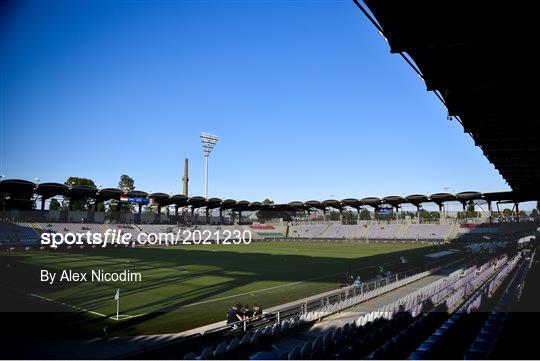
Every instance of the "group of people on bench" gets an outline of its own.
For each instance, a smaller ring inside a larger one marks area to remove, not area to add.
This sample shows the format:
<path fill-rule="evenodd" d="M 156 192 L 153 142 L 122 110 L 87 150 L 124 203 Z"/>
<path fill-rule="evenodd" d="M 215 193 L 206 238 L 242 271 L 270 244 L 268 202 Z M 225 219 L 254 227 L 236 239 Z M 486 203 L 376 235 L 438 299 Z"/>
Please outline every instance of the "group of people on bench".
<path fill-rule="evenodd" d="M 231 307 L 227 312 L 227 324 L 233 324 L 236 322 L 248 320 L 253 321 L 258 319 L 262 316 L 263 312 L 262 308 L 258 304 L 254 304 L 252 309 L 249 305 L 240 303 L 234 303 Z"/>

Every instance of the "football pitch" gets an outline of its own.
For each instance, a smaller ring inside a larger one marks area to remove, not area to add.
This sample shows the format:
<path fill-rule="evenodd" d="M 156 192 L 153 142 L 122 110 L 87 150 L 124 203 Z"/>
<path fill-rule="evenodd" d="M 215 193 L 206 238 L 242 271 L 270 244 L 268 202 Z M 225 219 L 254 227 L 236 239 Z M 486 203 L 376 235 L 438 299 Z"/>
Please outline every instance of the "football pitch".
<path fill-rule="evenodd" d="M 110 324 L 114 334 L 131 335 L 178 332 L 223 320 L 227 309 L 232 303 L 239 302 L 251 305 L 256 302 L 264 309 L 337 288 L 347 270 L 359 275 L 365 280 L 374 277 L 381 265 L 393 272 L 412 267 L 414 260 L 433 249 L 419 243 L 372 243 L 366 244 L 335 242 L 261 242 L 248 245 L 227 246 L 217 245 L 125 249 L 126 248 L 13 252 L 0 254 L 1 264 L 0 287 L 7 307 L 27 308 L 23 311 L 73 311 L 71 318 L 57 321 L 74 324 L 73 318 L 78 316 L 77 333 L 67 335 L 73 336 L 84 331 L 92 334 Z M 69 269 L 78 272 L 89 272 L 93 269 L 114 272 L 128 270 L 142 274 L 142 282 L 70 283 L 56 283 L 52 285 L 40 282 L 40 269 L 55 271 Z M 120 288 L 120 318 L 116 321 L 116 302 L 113 297 Z M 409 260 L 408 265 L 399 264 L 402 254 Z"/>

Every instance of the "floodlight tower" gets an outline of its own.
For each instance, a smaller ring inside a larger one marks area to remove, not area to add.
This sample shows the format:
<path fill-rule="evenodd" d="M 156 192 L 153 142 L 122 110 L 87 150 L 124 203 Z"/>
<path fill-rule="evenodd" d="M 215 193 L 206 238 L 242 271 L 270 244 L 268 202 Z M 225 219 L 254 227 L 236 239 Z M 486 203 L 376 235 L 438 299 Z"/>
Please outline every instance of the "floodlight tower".
<path fill-rule="evenodd" d="M 202 144 L 204 154 L 205 158 L 205 198 L 208 198 L 208 162 L 209 156 L 215 145 L 218 141 L 220 137 L 203 132 L 200 136 Z"/>

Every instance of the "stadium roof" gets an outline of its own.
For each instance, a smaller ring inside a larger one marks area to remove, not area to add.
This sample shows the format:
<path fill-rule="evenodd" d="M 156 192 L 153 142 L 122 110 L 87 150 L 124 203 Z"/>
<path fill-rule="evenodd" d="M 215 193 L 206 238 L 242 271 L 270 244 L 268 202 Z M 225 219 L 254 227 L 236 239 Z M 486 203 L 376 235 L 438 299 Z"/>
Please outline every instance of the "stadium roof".
<path fill-rule="evenodd" d="M 66 190 L 65 195 L 69 197 L 76 198 L 93 198 L 95 197 L 97 192 L 97 188 L 91 186 L 85 185 L 74 185 L 76 186 L 71 186 Z"/>
<path fill-rule="evenodd" d="M 309 207 L 318 209 L 323 210 L 325 210 L 325 206 L 319 201 L 315 200 L 310 200 L 305 202 L 305 204 Z"/>
<path fill-rule="evenodd" d="M 292 201 L 294 202 L 289 202 L 288 204 L 291 208 L 300 209 L 306 209 L 310 207 L 303 202 L 299 201 Z"/>
<path fill-rule="evenodd" d="M 348 206 L 354 208 L 358 208 L 362 206 L 363 205 L 361 201 L 359 199 L 351 198 L 346 198 L 348 199 L 344 199 L 340 202 L 345 206 Z"/>
<path fill-rule="evenodd" d="M 322 205 L 326 207 L 330 207 L 341 210 L 343 207 L 343 206 L 339 200 L 330 199 L 328 200 L 324 200 L 322 203 Z"/>
<path fill-rule="evenodd" d="M 468 191 L 464 192 L 461 192 L 456 194 L 456 198 L 462 203 L 467 202 L 471 200 L 477 200 L 482 198 L 482 194 L 480 192 L 472 191 Z"/>
<path fill-rule="evenodd" d="M 151 197 L 160 206 L 174 205 L 178 207 L 190 206 L 194 208 L 206 207 L 210 209 L 217 208 L 224 210 L 230 209 L 238 211 L 267 210 L 293 211 L 314 209 L 325 210 L 329 208 L 342 209 L 348 206 L 358 209 L 364 206 L 378 207 L 382 204 L 387 204 L 397 207 L 402 204 L 408 203 L 417 206 L 423 203 L 432 202 L 440 206 L 446 202 L 458 201 L 463 204 L 471 200 L 483 200 L 489 202 L 523 202 L 537 200 L 530 194 L 525 194 L 521 192 L 510 191 L 490 192 L 484 193 L 473 191 L 461 192 L 454 195 L 450 193 L 437 193 L 430 195 L 415 194 L 404 197 L 398 196 L 387 196 L 382 198 L 374 197 L 368 197 L 360 199 L 350 198 L 339 200 L 332 199 L 321 201 L 315 200 L 303 201 L 295 201 L 283 204 L 264 205 L 259 201 L 251 202 L 243 200 L 212 198 L 207 199 L 201 196 L 188 197 L 180 194 L 170 196 L 165 193 L 155 193 L 149 194 L 145 192 L 136 190 L 125 193 L 117 188 L 107 188 L 99 189 L 89 186 L 75 186 L 69 187 L 59 183 L 46 183 L 36 184 L 30 181 L 16 179 L 0 180 L 0 193 L 8 194 L 12 196 L 28 196 L 34 194 L 47 198 L 57 195 L 62 195 L 75 198 L 87 198 L 94 199 L 100 202 L 118 198 L 123 195 L 130 197 Z"/>
<path fill-rule="evenodd" d="M 222 201 L 221 206 L 222 209 L 230 209 L 234 207 L 235 204 L 236 206 L 236 200 L 232 199 L 226 199 Z"/>
<path fill-rule="evenodd" d="M 433 202 L 439 205 L 442 205 L 442 203 L 447 202 L 453 201 L 457 201 L 457 200 L 456 196 L 449 193 L 438 193 L 430 195 L 430 198 Z"/>
<path fill-rule="evenodd" d="M 414 195 L 410 195 L 405 197 L 406 200 L 410 203 L 416 206 L 418 206 L 423 203 L 430 202 L 430 201 L 429 197 L 425 195 L 415 194 Z"/>
<path fill-rule="evenodd" d="M 381 204 L 381 200 L 379 198 L 375 197 L 369 197 L 361 199 L 361 202 L 366 205 L 373 207 L 377 207 Z"/>
<path fill-rule="evenodd" d="M 187 205 L 192 206 L 192 208 L 196 208 L 205 207 L 206 205 L 206 200 L 204 197 L 200 196 L 196 196 L 188 198 L 187 203 Z"/>
<path fill-rule="evenodd" d="M 148 196 L 153 199 L 156 203 L 161 204 L 164 202 L 168 201 L 170 197 L 168 194 L 164 193 L 159 193 L 152 193 Z"/>
<path fill-rule="evenodd" d="M 104 188 L 97 191 L 96 198 L 99 201 L 104 201 L 113 199 L 117 199 L 122 195 L 125 193 L 121 190 L 117 188 Z"/>
<path fill-rule="evenodd" d="M 176 195 L 172 195 L 170 198 L 170 203 L 180 207 L 187 205 L 187 203 L 188 197 L 184 195 L 178 194 Z"/>
<path fill-rule="evenodd" d="M 35 186 L 35 193 L 44 197 L 47 198 L 59 195 L 63 195 L 67 193 L 68 187 L 67 185 L 59 183 L 41 183 Z"/>
<path fill-rule="evenodd" d="M 8 179 L 0 181 L 0 192 L 5 193 L 20 194 L 29 193 L 33 193 L 35 187 L 35 183 L 29 181 L 18 179 Z"/>
<path fill-rule="evenodd" d="M 397 207 L 401 204 L 408 203 L 408 201 L 404 198 L 400 196 L 387 196 L 382 199 L 382 201 L 389 204 L 394 207 Z"/>
<path fill-rule="evenodd" d="M 470 1 L 462 0 L 401 0 L 363 0 L 375 18 L 374 19 L 358 0 L 353 0 L 389 42 L 391 53 L 399 53 L 424 80 L 428 91 L 433 91 L 447 107 L 449 115 L 455 117 L 514 191 L 522 197 L 540 198 L 540 117 L 532 116 L 534 103 L 522 99 L 528 92 L 518 83 L 534 74 L 533 61 L 526 61 L 526 45 L 535 44 L 532 34 L 521 27 L 527 22 L 517 23 L 521 17 L 533 5 L 505 6 L 485 0 Z"/>
<path fill-rule="evenodd" d="M 148 197 L 148 193 L 147 193 L 143 191 L 138 190 L 134 190 L 126 193 L 127 196 L 130 197 Z"/>
<path fill-rule="evenodd" d="M 223 201 L 219 198 L 209 198 L 206 202 L 208 208 L 210 209 L 215 208 L 219 208 L 222 202 Z"/>
<path fill-rule="evenodd" d="M 241 201 L 237 201 L 235 205 L 233 207 L 234 210 L 238 211 L 242 211 L 249 210 L 249 208 L 250 202 L 245 200 L 239 200 Z"/>

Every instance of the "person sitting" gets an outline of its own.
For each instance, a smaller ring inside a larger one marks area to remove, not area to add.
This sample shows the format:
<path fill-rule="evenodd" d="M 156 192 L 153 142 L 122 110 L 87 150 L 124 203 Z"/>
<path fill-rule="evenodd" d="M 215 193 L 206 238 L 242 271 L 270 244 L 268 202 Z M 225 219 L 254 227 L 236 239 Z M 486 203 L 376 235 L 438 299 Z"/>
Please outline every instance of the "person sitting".
<path fill-rule="evenodd" d="M 253 317 L 254 313 L 254 311 L 250 309 L 249 305 L 245 304 L 243 308 L 244 319 L 247 320 L 251 319 Z"/>
<path fill-rule="evenodd" d="M 238 321 L 237 316 L 237 305 L 235 304 L 233 304 L 229 310 L 227 312 L 227 324 L 232 324 Z"/>
<path fill-rule="evenodd" d="M 235 321 L 243 321 L 244 319 L 244 307 L 241 303 L 237 303 L 236 308 L 237 309 L 236 318 L 237 320 Z"/>
<path fill-rule="evenodd" d="M 253 319 L 255 320 L 260 319 L 263 314 L 263 311 L 261 307 L 256 303 L 253 306 Z"/>
<path fill-rule="evenodd" d="M 257 338 L 257 344 L 259 351 L 250 357 L 250 360 L 278 360 L 280 356 L 277 347 L 273 345 L 271 341 L 272 341 L 271 336 L 263 334 Z"/>
<path fill-rule="evenodd" d="M 362 283 L 360 276 L 357 276 L 353 283 L 354 287 L 358 288 L 361 287 Z"/>

